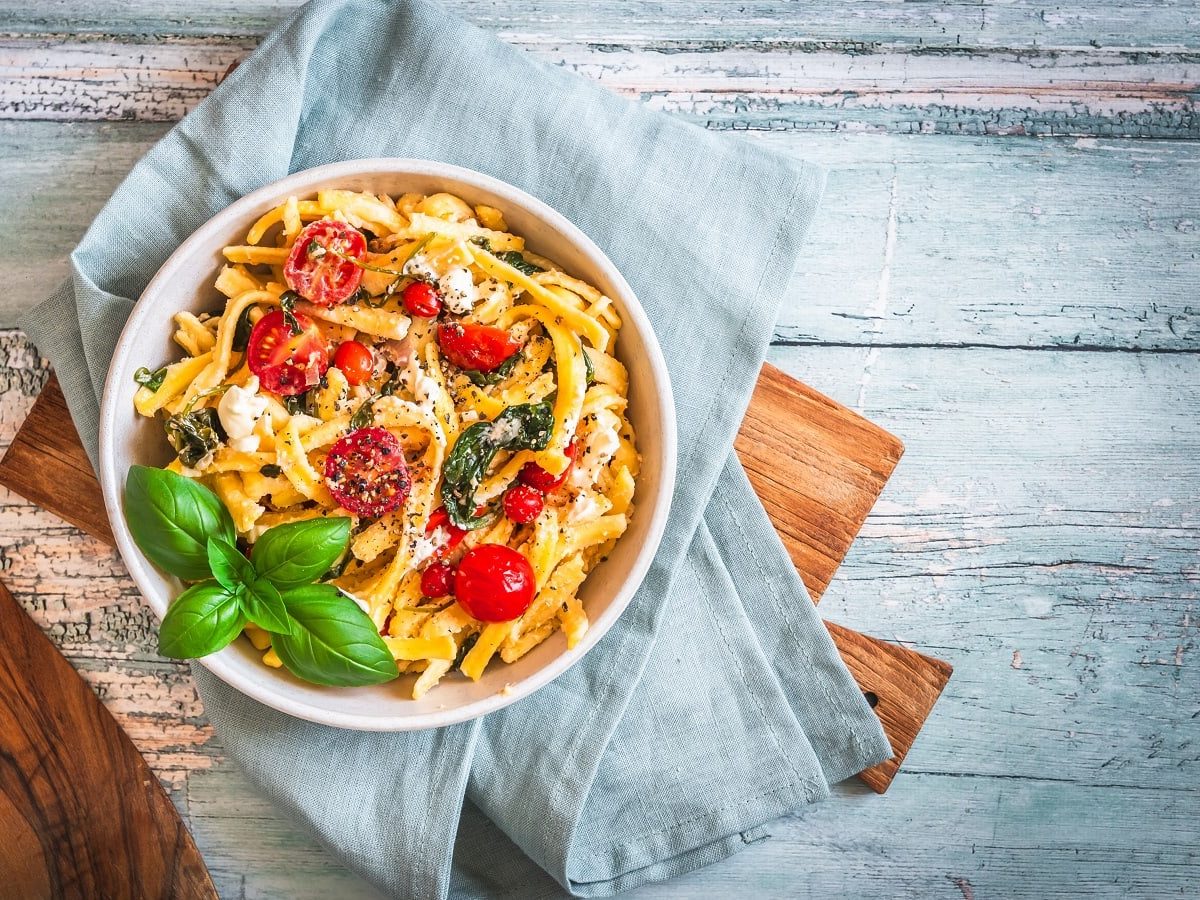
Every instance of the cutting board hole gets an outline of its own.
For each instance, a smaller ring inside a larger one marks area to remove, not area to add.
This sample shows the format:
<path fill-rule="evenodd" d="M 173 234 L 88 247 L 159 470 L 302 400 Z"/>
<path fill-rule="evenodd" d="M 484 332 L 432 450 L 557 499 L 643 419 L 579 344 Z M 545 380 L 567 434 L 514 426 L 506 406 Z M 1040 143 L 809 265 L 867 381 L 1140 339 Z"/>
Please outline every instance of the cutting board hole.
<path fill-rule="evenodd" d="M 878 695 L 870 691 L 864 691 L 864 696 L 869 706 L 873 709 L 878 705 L 879 701 Z"/>

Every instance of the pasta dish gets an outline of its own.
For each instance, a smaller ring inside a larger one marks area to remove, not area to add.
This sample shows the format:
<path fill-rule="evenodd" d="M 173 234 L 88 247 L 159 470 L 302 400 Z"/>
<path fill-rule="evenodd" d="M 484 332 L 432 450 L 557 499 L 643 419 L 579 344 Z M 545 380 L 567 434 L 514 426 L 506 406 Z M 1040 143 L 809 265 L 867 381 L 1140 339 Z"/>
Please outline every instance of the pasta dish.
<path fill-rule="evenodd" d="M 401 671 L 416 675 L 411 696 L 419 699 L 453 669 L 476 681 L 494 657 L 511 664 L 561 629 L 568 648 L 576 646 L 589 626 L 579 587 L 627 528 L 640 463 L 627 411 L 628 373 L 613 351 L 622 322 L 609 297 L 526 248 L 497 208 L 470 205 L 450 194 L 388 196 L 324 189 L 311 199 L 290 198 L 255 221 L 242 244 L 227 247 L 214 287 L 225 299 L 209 313 L 176 312 L 174 338 L 184 355 L 156 370 L 139 369 L 134 404 L 139 414 L 161 420 L 175 457 L 166 468 L 215 492 L 234 523 L 237 546 L 254 562 L 255 544 L 271 528 L 339 516 L 349 520 L 348 548 L 318 580 L 334 586 L 367 615 Z M 244 619 L 238 625 L 269 666 L 291 665 L 271 631 Z"/>

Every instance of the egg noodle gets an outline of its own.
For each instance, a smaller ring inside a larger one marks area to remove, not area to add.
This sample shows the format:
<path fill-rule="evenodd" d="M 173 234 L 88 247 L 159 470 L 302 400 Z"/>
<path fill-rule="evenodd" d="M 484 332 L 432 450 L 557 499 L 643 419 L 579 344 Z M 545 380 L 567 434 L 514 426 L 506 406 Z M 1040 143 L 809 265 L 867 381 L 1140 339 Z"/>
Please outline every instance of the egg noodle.
<path fill-rule="evenodd" d="M 162 418 L 179 455 L 167 468 L 208 485 L 228 508 L 240 538 L 250 545 L 269 527 L 324 516 L 348 516 L 352 521 L 351 549 L 327 577 L 366 610 L 403 671 L 417 675 L 411 695 L 418 699 L 454 668 L 476 681 L 494 656 L 513 663 L 561 628 L 569 649 L 583 639 L 589 619 L 577 595 L 584 580 L 627 528 L 640 463 L 627 413 L 628 374 L 612 352 L 622 323 L 609 297 L 528 250 L 495 207 L 471 206 L 452 194 L 386 196 L 342 190 L 321 190 L 312 200 L 292 197 L 254 222 L 241 245 L 228 246 L 214 286 L 226 299 L 219 313 L 176 313 L 174 339 L 186 355 L 142 380 L 133 402 L 140 415 Z M 272 392 L 249 368 L 246 332 L 281 306 L 314 322 L 329 351 L 353 340 L 369 349 L 369 375 L 354 385 L 335 364 L 297 396 Z M 534 574 L 535 598 L 524 612 L 509 621 L 479 621 L 450 595 L 431 599 L 422 592 L 422 571 L 434 563 L 454 565 L 464 552 L 483 544 L 503 544 L 525 557 Z M 401 445 L 412 482 L 403 505 L 376 517 L 355 515 L 335 500 L 324 472 L 332 444 L 363 427 L 386 429 Z M 446 524 L 445 465 L 459 438 L 474 423 L 496 421 L 509 407 L 541 403 L 553 422 L 542 449 L 500 449 L 474 485 L 475 527 L 457 534 Z M 321 306 L 289 293 L 284 268 L 297 238 L 310 222 L 348 223 L 369 241 L 357 264 L 363 271 L 358 291 L 341 305 Z M 486 379 L 448 360 L 439 341 L 439 321 L 502 328 L 521 349 Z M 541 512 L 524 524 L 505 515 L 502 499 L 531 462 L 562 484 L 545 489 Z M 446 301 L 440 319 L 410 315 L 402 301 L 403 288 L 424 281 Z M 269 666 L 281 666 L 268 633 L 250 625 L 245 634 Z"/>

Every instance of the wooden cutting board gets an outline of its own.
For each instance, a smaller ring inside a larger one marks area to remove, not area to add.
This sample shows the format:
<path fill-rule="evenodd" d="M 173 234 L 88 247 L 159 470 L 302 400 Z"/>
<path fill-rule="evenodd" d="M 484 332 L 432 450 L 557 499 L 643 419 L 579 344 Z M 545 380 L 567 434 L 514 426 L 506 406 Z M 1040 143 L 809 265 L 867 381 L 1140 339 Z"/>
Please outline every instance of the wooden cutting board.
<path fill-rule="evenodd" d="M 88 686 L 0 584 L 0 898 L 214 898 L 218 897 L 201 857 L 169 798 L 134 746 Z"/>

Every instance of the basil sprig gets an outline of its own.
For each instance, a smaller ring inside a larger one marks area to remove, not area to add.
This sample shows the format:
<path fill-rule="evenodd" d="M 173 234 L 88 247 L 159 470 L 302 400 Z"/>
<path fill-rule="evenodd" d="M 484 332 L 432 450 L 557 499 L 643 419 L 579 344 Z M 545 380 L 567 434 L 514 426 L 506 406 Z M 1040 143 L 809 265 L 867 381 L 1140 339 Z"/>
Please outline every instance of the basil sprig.
<path fill-rule="evenodd" d="M 548 445 L 553 427 L 553 410 L 550 403 L 544 401 L 507 407 L 493 422 L 476 422 L 461 432 L 445 462 L 443 470 L 442 496 L 450 522 L 457 527 L 470 530 L 481 527 L 491 519 L 490 514 L 476 515 L 475 493 L 497 452 L 501 450 L 542 450 Z"/>
<path fill-rule="evenodd" d="M 154 564 L 192 584 L 170 605 L 160 628 L 159 651 L 165 656 L 188 659 L 205 656 L 226 647 L 249 622 L 273 634 L 272 644 L 288 670 L 303 680 L 329 686 L 358 686 L 385 682 L 397 678 L 398 668 L 372 621 L 353 600 L 332 585 L 316 584 L 346 552 L 350 535 L 350 519 L 343 517 L 314 519 L 270 528 L 259 538 L 249 559 L 236 548 L 236 531 L 231 516 L 214 492 L 192 480 L 163 469 L 133 465 L 127 476 L 124 513 L 135 543 Z"/>

